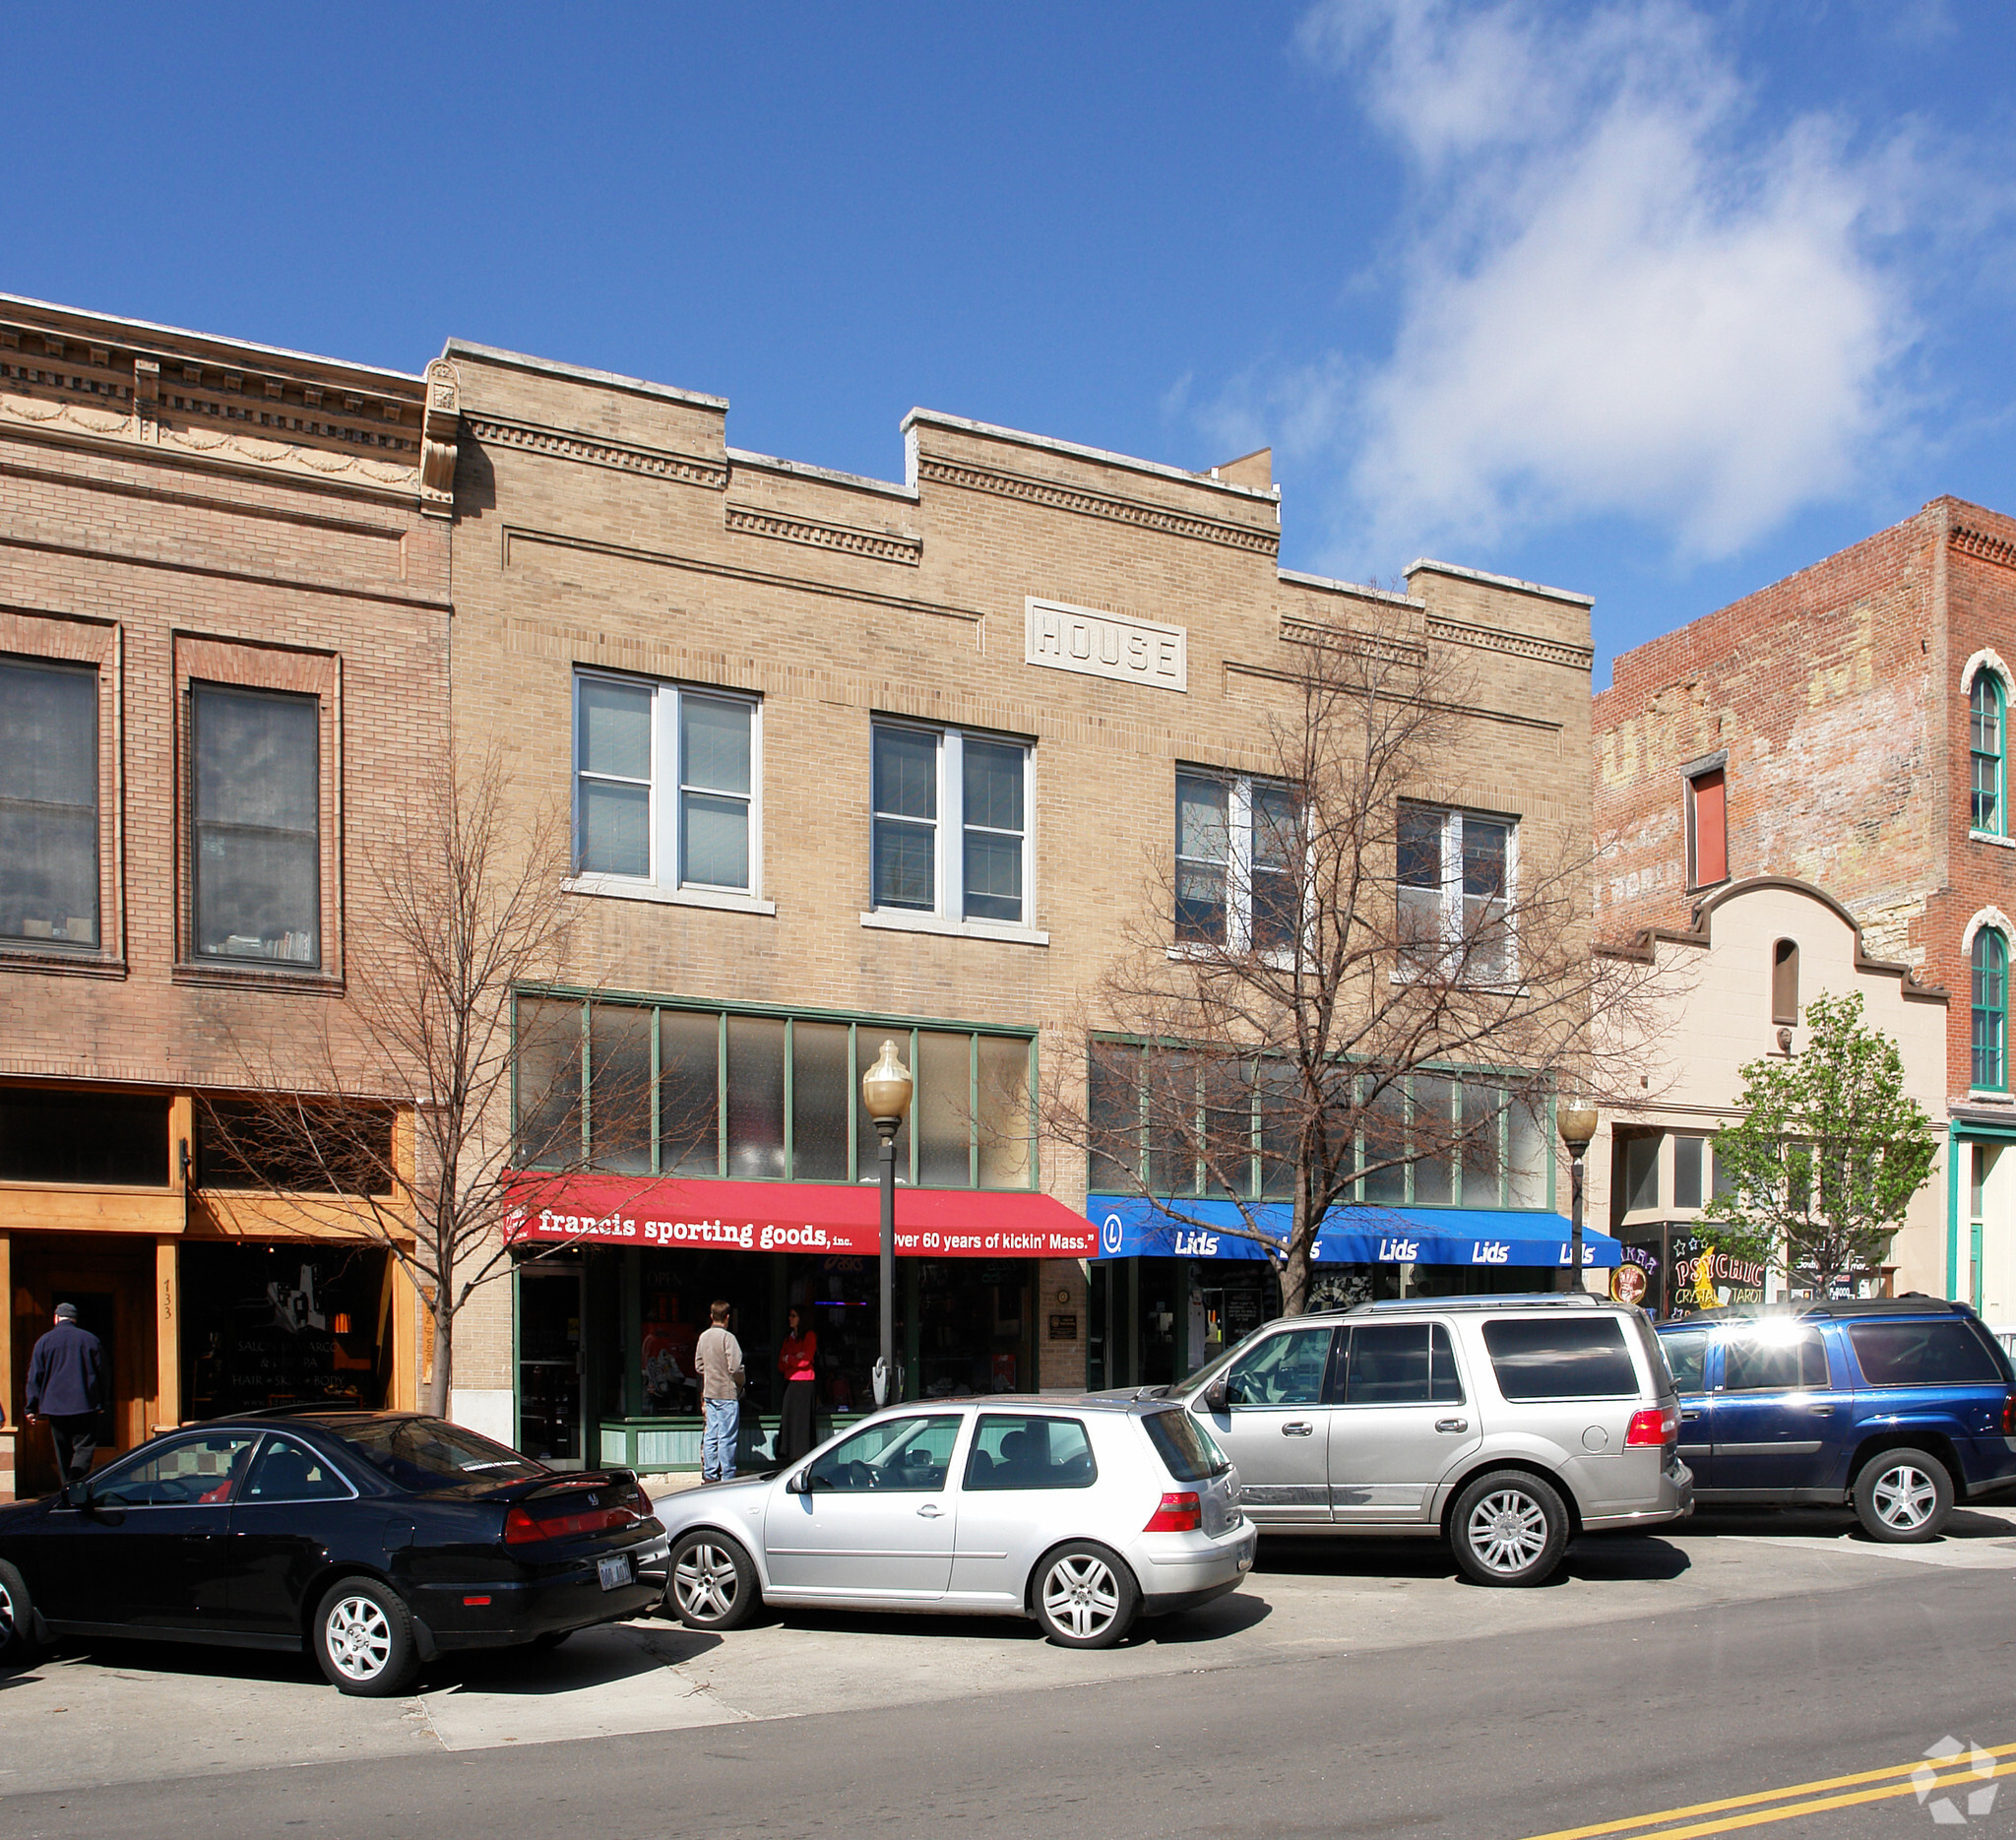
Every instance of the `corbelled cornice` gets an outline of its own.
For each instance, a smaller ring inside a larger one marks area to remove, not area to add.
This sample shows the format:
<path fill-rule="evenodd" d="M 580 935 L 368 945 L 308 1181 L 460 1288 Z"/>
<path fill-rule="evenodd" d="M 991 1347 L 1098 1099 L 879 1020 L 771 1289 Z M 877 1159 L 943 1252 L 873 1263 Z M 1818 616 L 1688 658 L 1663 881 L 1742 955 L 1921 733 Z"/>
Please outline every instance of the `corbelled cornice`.
<path fill-rule="evenodd" d="M 1429 614 L 1426 624 L 1429 637 L 1448 643 L 1538 661 L 1587 672 L 1593 668 L 1593 648 L 1486 627 Z"/>
<path fill-rule="evenodd" d="M 1950 541 L 1952 547 L 1974 558 L 2016 569 L 2016 543 L 1957 524 L 1951 531 Z"/>
<path fill-rule="evenodd" d="M 920 564 L 923 546 L 921 538 L 898 533 L 868 531 L 847 526 L 834 525 L 746 506 L 725 506 L 725 528 L 732 533 L 771 539 L 915 567 Z"/>
<path fill-rule="evenodd" d="M 620 443 L 490 414 L 465 411 L 464 417 L 473 437 L 485 442 L 643 476 L 668 479 L 706 489 L 725 490 L 730 473 L 725 458 L 717 459 Z"/>
<path fill-rule="evenodd" d="M 1197 540 L 1208 541 L 1254 553 L 1277 554 L 1279 546 L 1278 533 L 994 468 L 920 455 L 917 464 L 918 480 L 955 486 Z"/>

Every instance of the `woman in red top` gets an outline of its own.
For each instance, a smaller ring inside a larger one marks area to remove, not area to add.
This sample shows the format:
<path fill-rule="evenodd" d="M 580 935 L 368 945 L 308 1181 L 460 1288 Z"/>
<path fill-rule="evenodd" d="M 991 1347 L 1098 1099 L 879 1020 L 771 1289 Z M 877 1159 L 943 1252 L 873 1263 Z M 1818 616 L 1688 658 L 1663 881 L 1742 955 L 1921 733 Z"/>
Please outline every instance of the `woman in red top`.
<path fill-rule="evenodd" d="M 779 1462 L 788 1465 L 812 1449 L 817 1341 L 816 1331 L 801 1327 L 801 1311 L 793 1305 L 788 1311 L 788 1328 L 778 1358 L 778 1368 L 786 1379 L 778 1447 Z"/>

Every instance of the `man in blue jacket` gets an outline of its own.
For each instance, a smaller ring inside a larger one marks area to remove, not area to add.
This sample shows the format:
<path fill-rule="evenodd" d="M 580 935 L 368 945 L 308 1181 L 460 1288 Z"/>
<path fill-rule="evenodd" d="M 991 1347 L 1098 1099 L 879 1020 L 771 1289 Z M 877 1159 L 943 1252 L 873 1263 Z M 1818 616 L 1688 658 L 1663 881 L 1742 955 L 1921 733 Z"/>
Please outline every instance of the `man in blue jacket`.
<path fill-rule="evenodd" d="M 89 1476 L 95 1455 L 96 1420 L 106 1403 L 103 1352 L 99 1339 L 78 1325 L 76 1305 L 65 1301 L 54 1307 L 54 1326 L 36 1342 L 32 1353 L 26 1394 L 26 1415 L 29 1420 L 46 1419 L 52 1429 L 60 1489 Z"/>

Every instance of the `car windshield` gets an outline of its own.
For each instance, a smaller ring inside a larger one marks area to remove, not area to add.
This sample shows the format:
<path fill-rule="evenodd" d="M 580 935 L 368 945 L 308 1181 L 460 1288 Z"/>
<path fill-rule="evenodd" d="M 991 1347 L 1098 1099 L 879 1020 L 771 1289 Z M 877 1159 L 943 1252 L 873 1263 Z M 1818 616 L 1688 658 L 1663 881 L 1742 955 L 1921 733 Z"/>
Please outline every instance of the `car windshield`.
<path fill-rule="evenodd" d="M 410 1418 L 343 1431 L 344 1441 L 376 1470 L 405 1489 L 431 1489 L 444 1484 L 501 1484 L 534 1479 L 546 1474 L 545 1466 L 479 1435 L 439 1421 Z"/>

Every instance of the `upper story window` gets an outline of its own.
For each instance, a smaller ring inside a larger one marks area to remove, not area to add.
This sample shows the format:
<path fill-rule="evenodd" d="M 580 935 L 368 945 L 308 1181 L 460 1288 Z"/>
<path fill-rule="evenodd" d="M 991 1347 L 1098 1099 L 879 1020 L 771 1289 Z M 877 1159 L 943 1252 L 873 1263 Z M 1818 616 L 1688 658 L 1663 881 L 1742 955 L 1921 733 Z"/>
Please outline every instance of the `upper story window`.
<path fill-rule="evenodd" d="M 1999 931 L 1984 925 L 1976 934 L 1972 949 L 1972 1086 L 1979 1090 L 2000 1091 L 2007 1085 L 2005 1048 L 2006 1021 L 2007 943 Z"/>
<path fill-rule="evenodd" d="M 1993 671 L 1984 666 L 1976 673 L 1970 692 L 1970 746 L 1972 773 L 1971 828 L 1976 831 L 1997 836 L 2004 834 L 2004 742 L 2005 709 L 2001 684 Z"/>
<path fill-rule="evenodd" d="M 574 858 L 578 875 L 613 877 L 665 889 L 748 896 L 755 892 L 758 850 L 758 706 L 752 697 L 582 671 L 576 676 Z"/>
<path fill-rule="evenodd" d="M 192 896 L 194 946 L 198 958 L 278 961 L 314 968 L 321 966 L 320 878 L 319 699 L 312 696 L 196 682 L 190 689 L 193 763 Z"/>
<path fill-rule="evenodd" d="M 1692 889 L 1717 885 L 1728 879 L 1726 769 L 1720 765 L 1691 775 L 1686 782 L 1687 885 Z"/>
<path fill-rule="evenodd" d="M 1290 788 L 1278 782 L 1246 776 L 1178 771 L 1176 778 L 1174 926 L 1176 943 L 1224 947 L 1232 951 L 1279 951 L 1293 943 L 1299 910 L 1295 803 Z"/>
<path fill-rule="evenodd" d="M 0 660 L 0 938 L 45 944 L 95 947 L 99 941 L 98 786 L 96 673 L 92 668 Z"/>
<path fill-rule="evenodd" d="M 1799 949 L 1796 940 L 1780 939 L 1774 945 L 1772 972 L 1772 1020 L 1775 1025 L 1796 1025 L 1800 1018 L 1799 989 Z"/>
<path fill-rule="evenodd" d="M 1025 743 L 968 731 L 878 722 L 872 730 L 871 899 L 875 910 L 1016 926 L 1027 925 L 1030 912 L 1029 815 L 1032 749 Z"/>
<path fill-rule="evenodd" d="M 1405 956 L 1416 965 L 1443 964 L 1458 978 L 1499 982 L 1517 975 L 1510 911 L 1516 864 L 1516 821 L 1508 818 L 1403 800 L 1398 810 L 1396 865 L 1399 937 Z"/>

